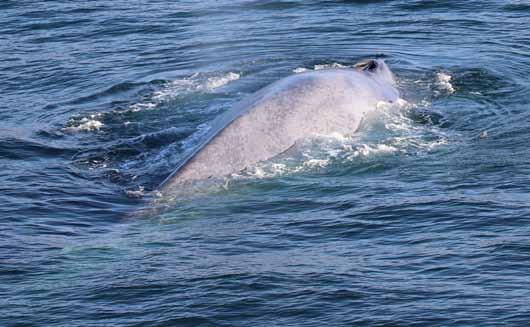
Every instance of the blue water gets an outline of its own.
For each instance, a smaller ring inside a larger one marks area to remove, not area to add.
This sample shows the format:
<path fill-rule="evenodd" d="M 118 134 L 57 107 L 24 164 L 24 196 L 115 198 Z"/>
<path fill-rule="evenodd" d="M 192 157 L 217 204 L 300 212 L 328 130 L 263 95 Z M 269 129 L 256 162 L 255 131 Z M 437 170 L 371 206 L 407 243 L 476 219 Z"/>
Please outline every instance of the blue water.
<path fill-rule="evenodd" d="M 529 326 L 530 314 L 530 3 L 522 0 L 448 1 L 415 0 L 201 1 L 2 1 L 0 10 L 0 326 Z M 172 171 L 184 153 L 198 144 L 212 120 L 239 100 L 275 80 L 306 70 L 348 66 L 368 57 L 384 58 L 395 73 L 404 101 L 400 108 L 384 108 L 367 118 L 357 136 L 330 136 L 308 141 L 291 157 L 261 164 L 231 180 L 220 190 L 183 199 L 169 210 L 138 219 L 132 214 L 148 202 L 157 186 Z"/>

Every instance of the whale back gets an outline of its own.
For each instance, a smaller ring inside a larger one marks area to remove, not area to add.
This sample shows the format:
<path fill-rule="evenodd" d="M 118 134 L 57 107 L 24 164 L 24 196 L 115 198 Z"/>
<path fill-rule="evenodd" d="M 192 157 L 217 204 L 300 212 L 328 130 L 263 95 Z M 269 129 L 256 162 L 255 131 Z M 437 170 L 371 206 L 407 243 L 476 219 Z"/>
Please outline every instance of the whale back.
<path fill-rule="evenodd" d="M 193 180 L 203 180 L 213 177 L 221 177 L 238 172 L 258 162 L 269 159 L 287 150 L 299 140 L 317 134 L 329 134 L 333 133 L 350 134 L 357 130 L 364 114 L 376 106 L 379 101 L 393 101 L 397 99 L 398 94 L 394 87 L 371 73 L 350 69 L 334 69 L 303 73 L 290 76 L 272 84 L 239 103 L 231 110 L 217 119 L 213 125 L 211 131 L 199 147 L 185 157 L 172 175 L 163 182 L 162 187 L 163 192 L 183 182 Z"/>

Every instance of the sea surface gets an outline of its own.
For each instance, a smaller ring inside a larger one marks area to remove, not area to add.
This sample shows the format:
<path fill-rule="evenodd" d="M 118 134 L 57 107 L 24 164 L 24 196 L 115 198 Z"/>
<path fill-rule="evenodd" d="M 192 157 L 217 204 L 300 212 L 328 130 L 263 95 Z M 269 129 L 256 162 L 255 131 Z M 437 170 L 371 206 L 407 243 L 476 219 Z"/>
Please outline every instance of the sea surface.
<path fill-rule="evenodd" d="M 521 326 L 530 326 L 530 2 L 525 0 L 392 0 L 277 0 L 159 1 L 1 0 L 0 5 L 0 326 Z M 379 108 L 367 117 L 356 135 L 323 135 L 303 141 L 294 154 L 259 164 L 227 179 L 221 187 L 183 197 L 166 210 L 136 216 L 135 212 L 150 204 L 160 182 L 173 171 L 185 153 L 197 146 L 215 119 L 244 97 L 281 78 L 311 70 L 350 67 L 363 58 L 384 58 L 396 75 L 401 96 L 399 106 Z"/>

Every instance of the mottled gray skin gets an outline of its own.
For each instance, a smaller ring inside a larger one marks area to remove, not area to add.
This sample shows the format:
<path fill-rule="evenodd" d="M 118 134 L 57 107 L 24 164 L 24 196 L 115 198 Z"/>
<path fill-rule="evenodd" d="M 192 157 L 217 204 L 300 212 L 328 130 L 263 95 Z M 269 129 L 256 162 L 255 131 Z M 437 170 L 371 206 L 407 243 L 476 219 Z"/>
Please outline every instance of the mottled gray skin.
<path fill-rule="evenodd" d="M 316 134 L 329 134 L 333 133 L 352 134 L 357 130 L 364 114 L 374 109 L 380 101 L 392 102 L 398 99 L 399 94 L 395 87 L 393 76 L 386 64 L 381 60 L 371 60 L 360 64 L 354 69 L 334 69 L 314 71 L 293 75 L 280 80 L 266 87 L 240 102 L 231 110 L 217 119 L 204 143 L 185 158 L 173 174 L 162 183 L 160 190 L 164 195 L 186 182 L 221 177 L 236 173 L 259 162 L 272 158 L 292 147 L 298 140 L 310 137 Z"/>

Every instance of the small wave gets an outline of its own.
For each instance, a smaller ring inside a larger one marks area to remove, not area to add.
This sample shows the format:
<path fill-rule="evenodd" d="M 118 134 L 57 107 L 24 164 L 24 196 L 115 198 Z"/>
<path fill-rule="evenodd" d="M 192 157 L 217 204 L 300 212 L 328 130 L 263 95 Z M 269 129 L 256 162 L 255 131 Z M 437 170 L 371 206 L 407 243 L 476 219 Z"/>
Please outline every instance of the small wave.
<path fill-rule="evenodd" d="M 181 97 L 200 92 L 212 92 L 230 83 L 239 79 L 242 75 L 232 72 L 228 72 L 220 75 L 208 73 L 196 73 L 190 76 L 178 79 L 162 84 L 159 89 L 144 97 L 140 101 L 110 112 L 92 114 L 86 117 L 72 117 L 67 123 L 63 130 L 71 133 L 97 131 L 101 129 L 105 124 L 105 120 L 112 119 L 111 116 L 115 116 L 120 114 L 133 113 L 148 110 L 154 110 Z M 132 122 L 124 120 L 123 124 L 127 125 Z"/>
<path fill-rule="evenodd" d="M 158 103 L 171 100 L 183 94 L 186 94 L 194 92 L 210 92 L 222 87 L 233 81 L 240 79 L 240 74 L 232 72 L 229 72 L 220 76 L 208 76 L 203 74 L 197 73 L 185 78 L 179 79 L 166 83 L 161 90 L 155 92 L 151 98 L 152 101 L 146 103 L 149 108 L 155 107 Z"/>
<path fill-rule="evenodd" d="M 98 115 L 91 115 L 90 118 L 86 117 L 79 119 L 70 119 L 68 126 L 64 127 L 62 130 L 66 132 L 81 132 L 94 131 L 101 130 L 99 129 L 105 125 L 100 121 L 94 118 Z"/>
<path fill-rule="evenodd" d="M 297 68 L 296 68 L 292 71 L 295 73 L 302 73 L 310 70 L 308 69 L 303 67 L 299 67 Z"/>
<path fill-rule="evenodd" d="M 427 102 L 431 103 L 436 101 L 438 99 L 453 95 L 457 90 L 460 94 L 462 91 L 462 87 L 460 83 L 460 77 L 457 70 L 453 68 L 449 70 L 443 70 L 438 69 L 430 71 L 425 71 L 418 74 L 416 73 L 412 76 L 402 78 L 398 78 L 397 83 L 402 95 L 408 99 L 410 99 L 415 103 Z"/>
<path fill-rule="evenodd" d="M 134 189 L 130 189 L 125 191 L 126 196 L 130 198 L 143 198 L 145 195 L 145 188 L 142 186 L 138 186 L 138 187 Z"/>
<path fill-rule="evenodd" d="M 393 104 L 379 104 L 376 110 L 367 116 L 360 131 L 350 136 L 335 133 L 328 135 L 317 135 L 310 140 L 304 141 L 288 154 L 281 157 L 255 165 L 238 174 L 231 175 L 233 179 L 237 180 L 269 178 L 311 171 L 326 170 L 332 167 L 347 167 L 361 160 L 362 164 L 373 161 L 384 161 L 389 157 L 404 154 L 418 155 L 436 150 L 438 147 L 449 143 L 449 137 L 443 130 L 432 124 L 419 124 L 410 117 L 410 112 L 418 109 L 427 104 L 423 103 L 414 104 L 400 99 Z"/>
<path fill-rule="evenodd" d="M 183 139 L 182 145 L 185 150 L 189 150 L 194 147 L 198 145 L 199 142 L 203 140 L 204 136 L 211 130 L 211 125 L 204 123 L 206 124 L 201 124 L 197 126 L 196 130 L 191 136 L 184 140 Z"/>
<path fill-rule="evenodd" d="M 362 144 L 352 153 L 351 158 L 353 158 L 361 156 L 368 156 L 378 154 L 393 153 L 399 150 L 398 149 L 397 147 L 384 144 L 376 144 L 372 145 L 366 144 Z"/>
<path fill-rule="evenodd" d="M 444 90 L 451 94 L 455 92 L 455 90 L 451 82 L 452 76 L 442 72 L 440 72 L 436 74 L 436 82 L 439 87 Z"/>
<path fill-rule="evenodd" d="M 510 3 L 508 3 L 503 6 L 503 9 L 509 11 L 528 13 L 530 9 L 530 4 L 526 1 L 520 1 L 514 0 L 516 1 L 506 1 Z"/>
<path fill-rule="evenodd" d="M 210 91 L 221 87 L 226 85 L 231 82 L 239 79 L 241 74 L 230 72 L 229 73 L 223 76 L 216 77 L 212 77 L 208 78 L 206 85 L 206 89 Z"/>
<path fill-rule="evenodd" d="M 292 70 L 295 73 L 301 73 L 313 70 L 332 69 L 347 68 L 351 68 L 354 66 L 341 65 L 343 64 L 337 63 L 332 63 L 330 64 L 317 64 L 312 67 L 314 68 L 311 68 L 299 67 Z"/>

